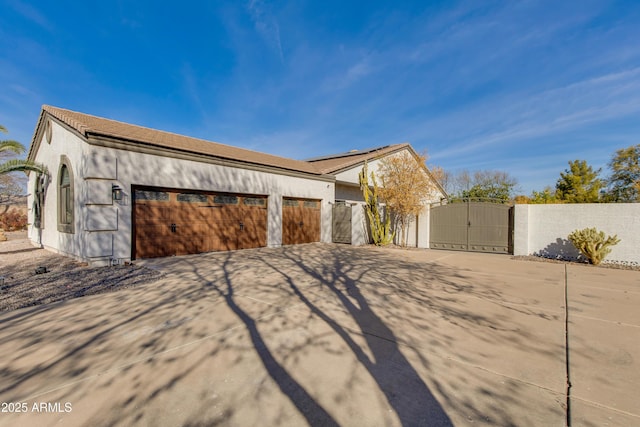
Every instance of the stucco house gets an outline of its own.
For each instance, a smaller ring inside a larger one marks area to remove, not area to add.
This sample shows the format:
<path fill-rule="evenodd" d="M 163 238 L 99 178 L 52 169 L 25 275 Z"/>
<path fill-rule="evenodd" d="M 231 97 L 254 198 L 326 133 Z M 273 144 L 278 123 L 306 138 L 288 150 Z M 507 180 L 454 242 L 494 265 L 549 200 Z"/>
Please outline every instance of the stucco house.
<path fill-rule="evenodd" d="M 373 171 L 380 159 L 405 151 L 415 153 L 409 144 L 399 144 L 302 161 L 285 158 L 129 124 L 50 106 L 43 106 L 30 147 L 28 159 L 44 164 L 50 170 L 47 176 L 29 175 L 29 237 L 33 243 L 93 264 L 116 264 L 140 258 L 317 242 L 332 242 L 336 207 L 351 206 L 350 237 L 345 243 L 365 244 L 368 240 L 358 181 L 358 173 L 366 160 Z M 414 223 L 409 244 L 428 248 L 428 208 Z M 438 200 L 445 195 L 438 186 L 432 198 Z"/>

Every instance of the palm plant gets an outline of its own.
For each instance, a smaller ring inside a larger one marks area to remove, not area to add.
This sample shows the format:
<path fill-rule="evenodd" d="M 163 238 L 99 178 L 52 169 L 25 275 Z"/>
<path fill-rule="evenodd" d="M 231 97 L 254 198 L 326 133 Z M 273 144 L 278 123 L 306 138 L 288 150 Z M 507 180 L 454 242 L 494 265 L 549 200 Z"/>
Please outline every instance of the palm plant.
<path fill-rule="evenodd" d="M 47 168 L 43 165 L 29 160 L 15 159 L 10 159 L 0 164 L 0 175 L 4 175 L 12 172 L 21 171 L 26 173 L 31 171 L 40 174 L 47 174 Z M 0 140 L 0 158 L 10 156 L 23 154 L 26 150 L 25 146 L 16 140 Z M 4 234 L 4 230 L 0 229 L 0 241 L 6 240 L 6 236 Z M 4 126 L 0 125 L 0 132 L 7 133 L 7 130 Z"/>
<path fill-rule="evenodd" d="M 20 171 L 26 172 L 31 171 L 38 173 L 46 173 L 46 168 L 42 165 L 29 160 L 13 159 L 4 162 L 0 164 L 0 176 L 11 172 Z M 24 145 L 17 141 L 13 140 L 0 140 L 0 155 L 5 156 L 9 153 L 9 155 L 20 155 L 26 151 Z M 0 125 L 0 132 L 7 133 L 7 130 L 4 126 Z"/>

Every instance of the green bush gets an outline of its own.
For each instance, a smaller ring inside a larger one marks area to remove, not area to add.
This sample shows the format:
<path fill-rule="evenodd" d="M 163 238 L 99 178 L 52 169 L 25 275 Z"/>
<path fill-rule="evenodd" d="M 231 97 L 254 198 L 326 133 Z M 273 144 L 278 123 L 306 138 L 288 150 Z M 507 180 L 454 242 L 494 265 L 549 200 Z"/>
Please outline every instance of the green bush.
<path fill-rule="evenodd" d="M 569 234 L 568 238 L 572 243 L 588 260 L 590 264 L 599 265 L 610 252 L 611 251 L 610 247 L 620 242 L 616 235 L 612 236 L 605 236 L 605 233 L 594 228 L 586 228 L 582 230 L 576 230 Z"/>

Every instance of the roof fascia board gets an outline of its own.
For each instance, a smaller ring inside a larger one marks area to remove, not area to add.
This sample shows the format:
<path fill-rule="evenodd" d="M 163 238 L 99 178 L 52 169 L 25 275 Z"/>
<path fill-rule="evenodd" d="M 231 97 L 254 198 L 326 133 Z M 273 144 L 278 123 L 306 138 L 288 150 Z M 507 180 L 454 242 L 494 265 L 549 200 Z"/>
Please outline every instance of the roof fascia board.
<path fill-rule="evenodd" d="M 145 154 L 164 156 L 182 160 L 188 160 L 217 165 L 230 167 L 234 167 L 262 172 L 275 174 L 329 182 L 335 182 L 335 178 L 333 175 L 321 174 L 314 174 L 257 164 L 201 154 L 180 150 L 172 150 L 172 149 L 139 142 L 105 136 L 90 133 L 83 139 L 88 143 L 93 145 Z"/>
<path fill-rule="evenodd" d="M 364 165 L 365 161 L 368 162 L 378 160 L 389 155 L 394 154 L 410 146 L 411 145 L 401 145 L 395 149 L 376 156 L 366 159 L 332 172 L 332 174 L 338 174 L 355 168 Z M 415 155 L 415 151 L 412 150 L 414 155 Z"/>
<path fill-rule="evenodd" d="M 405 144 L 407 145 L 402 145 L 395 149 L 378 156 L 367 159 L 333 172 L 332 173 L 336 175 L 341 173 L 355 168 L 364 165 L 365 161 L 369 162 L 370 161 L 378 160 L 389 155 L 395 154 L 405 149 L 408 149 L 410 153 L 415 159 L 418 163 L 419 162 L 429 177 L 436 185 L 439 191 L 446 197 L 448 197 L 447 193 L 439 182 L 435 179 L 433 175 L 429 169 L 424 163 L 420 161 L 420 156 L 410 144 Z"/>
<path fill-rule="evenodd" d="M 39 149 L 42 138 L 44 118 L 45 115 L 49 116 L 50 115 L 43 110 L 41 110 L 35 130 L 31 140 L 29 151 L 27 156 L 27 160 L 34 161 L 35 156 Z"/>
<path fill-rule="evenodd" d="M 327 174 L 315 174 L 300 172 L 283 168 L 279 168 L 211 156 L 166 148 L 140 142 L 99 135 L 88 132 L 86 135 L 42 109 L 34 136 L 28 158 L 33 161 L 42 139 L 43 126 L 46 117 L 55 122 L 87 143 L 92 145 L 101 146 L 152 155 L 165 155 L 176 159 L 189 160 L 230 167 L 235 167 L 262 172 L 329 182 L 335 182 L 335 176 Z"/>

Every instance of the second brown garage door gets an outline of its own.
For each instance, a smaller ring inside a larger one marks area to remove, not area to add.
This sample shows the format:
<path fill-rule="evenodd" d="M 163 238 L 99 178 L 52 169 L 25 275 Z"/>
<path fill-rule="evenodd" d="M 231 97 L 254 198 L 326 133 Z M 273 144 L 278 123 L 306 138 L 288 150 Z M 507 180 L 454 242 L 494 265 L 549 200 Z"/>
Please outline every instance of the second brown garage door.
<path fill-rule="evenodd" d="M 282 219 L 282 232 L 283 244 L 287 245 L 316 242 L 320 241 L 320 200 L 292 198 L 283 198 Z"/>
<path fill-rule="evenodd" d="M 191 254 L 196 253 L 262 247 L 266 246 L 267 198 L 263 196 L 241 195 L 222 193 L 209 193 L 149 188 L 135 188 L 134 193 L 133 221 L 134 225 L 134 258 L 144 258 Z"/>

